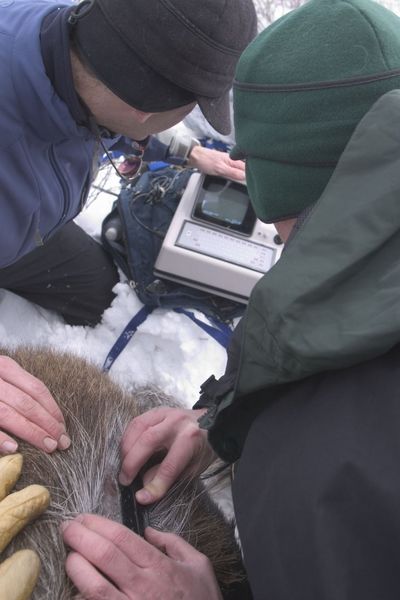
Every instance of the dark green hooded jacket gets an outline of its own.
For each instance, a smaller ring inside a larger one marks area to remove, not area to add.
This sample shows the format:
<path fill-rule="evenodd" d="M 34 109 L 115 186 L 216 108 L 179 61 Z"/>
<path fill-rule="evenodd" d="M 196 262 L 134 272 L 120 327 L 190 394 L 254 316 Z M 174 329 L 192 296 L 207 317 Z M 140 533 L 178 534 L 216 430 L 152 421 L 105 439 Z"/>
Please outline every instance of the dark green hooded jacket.
<path fill-rule="evenodd" d="M 228 462 L 236 461 L 233 495 L 236 518 L 247 572 L 254 600 L 398 600 L 400 596 L 399 550 L 400 546 L 400 89 L 382 96 L 358 125 L 325 191 L 291 239 L 278 263 L 257 283 L 232 345 L 226 373 L 219 382 L 212 378 L 205 383 L 199 404 L 210 406 L 200 423 L 209 430 L 209 440 L 219 455 Z"/>
<path fill-rule="evenodd" d="M 383 95 L 358 125 L 321 197 L 288 245 L 277 264 L 258 282 L 253 291 L 245 314 L 236 334 L 226 375 L 219 382 L 207 381 L 198 406 L 211 406 L 200 424 L 208 429 L 210 442 L 221 457 L 231 463 L 239 458 L 251 423 L 282 386 L 322 372 L 345 368 L 384 354 L 400 341 L 400 89 Z"/>

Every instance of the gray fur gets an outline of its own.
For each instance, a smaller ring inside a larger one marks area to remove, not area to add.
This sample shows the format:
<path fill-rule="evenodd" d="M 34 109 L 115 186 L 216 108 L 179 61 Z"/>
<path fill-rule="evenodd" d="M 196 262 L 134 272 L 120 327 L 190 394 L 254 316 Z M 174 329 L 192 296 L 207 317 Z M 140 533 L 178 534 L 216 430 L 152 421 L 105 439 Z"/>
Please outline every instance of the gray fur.
<path fill-rule="evenodd" d="M 13 541 L 0 558 L 2 560 L 19 548 L 32 548 L 38 552 L 42 565 L 40 579 L 31 600 L 73 600 L 75 593 L 64 571 L 64 564 L 67 552 L 59 532 L 60 523 L 82 512 L 95 513 L 121 522 L 120 500 L 117 478 L 120 467 L 120 440 L 127 423 L 135 416 L 155 406 L 175 404 L 173 400 L 154 388 L 137 390 L 134 394 L 127 394 L 97 369 L 79 358 L 46 350 L 22 349 L 15 352 L 8 352 L 0 349 L 0 353 L 10 355 L 26 369 L 45 383 L 62 409 L 72 441 L 71 449 L 49 455 L 21 442 L 20 449 L 24 456 L 23 474 L 17 485 L 17 490 L 33 482 L 45 485 L 51 493 L 51 506 L 40 519 L 26 529 Z M 234 540 L 232 526 L 227 523 L 198 481 L 180 481 L 167 497 L 148 511 L 147 518 L 149 524 L 162 530 L 177 532 L 209 557 L 214 566 L 220 584 L 224 589 L 244 576 L 241 564 L 240 553 Z"/>

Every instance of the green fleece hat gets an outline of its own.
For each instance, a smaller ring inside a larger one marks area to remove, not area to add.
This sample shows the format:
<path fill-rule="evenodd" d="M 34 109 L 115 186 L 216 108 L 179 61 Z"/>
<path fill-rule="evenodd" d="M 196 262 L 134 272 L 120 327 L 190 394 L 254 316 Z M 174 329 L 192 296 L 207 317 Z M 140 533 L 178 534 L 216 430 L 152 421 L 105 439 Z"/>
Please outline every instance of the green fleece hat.
<path fill-rule="evenodd" d="M 371 0 L 310 0 L 308 3 L 279 19 L 266 29 L 247 47 L 238 64 L 234 86 L 234 104 L 236 144 L 230 155 L 234 158 L 245 158 L 248 190 L 258 217 L 265 222 L 274 222 L 297 216 L 302 210 L 316 201 L 324 189 L 340 156 L 359 121 L 381 95 L 400 86 L 400 18 Z"/>

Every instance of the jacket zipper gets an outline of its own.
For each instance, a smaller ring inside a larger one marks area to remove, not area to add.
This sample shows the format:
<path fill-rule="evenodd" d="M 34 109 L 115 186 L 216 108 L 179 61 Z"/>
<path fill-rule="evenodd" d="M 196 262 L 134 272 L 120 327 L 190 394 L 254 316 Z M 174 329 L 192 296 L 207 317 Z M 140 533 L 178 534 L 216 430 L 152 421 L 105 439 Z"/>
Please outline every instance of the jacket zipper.
<path fill-rule="evenodd" d="M 67 183 L 63 174 L 60 168 L 57 163 L 54 153 L 53 147 L 51 145 L 49 152 L 49 159 L 52 166 L 55 172 L 61 187 L 63 200 L 61 217 L 57 223 L 56 227 L 65 219 L 67 212 L 67 208 L 69 205 L 69 191 Z"/>

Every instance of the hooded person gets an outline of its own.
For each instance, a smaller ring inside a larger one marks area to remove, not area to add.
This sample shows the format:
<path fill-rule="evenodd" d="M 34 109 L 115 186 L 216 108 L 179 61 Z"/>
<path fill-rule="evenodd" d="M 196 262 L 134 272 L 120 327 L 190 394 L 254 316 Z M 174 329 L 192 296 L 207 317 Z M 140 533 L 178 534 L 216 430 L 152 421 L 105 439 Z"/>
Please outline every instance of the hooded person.
<path fill-rule="evenodd" d="M 205 382 L 191 421 L 189 416 L 180 424 L 174 415 L 162 438 L 156 415 L 127 433 L 122 467 L 125 480 L 135 475 L 138 467 L 130 457 L 129 450 L 143 448 L 153 428 L 158 430 L 157 442 L 170 450 L 162 464 L 137 497 L 146 503 L 159 496 L 178 473 L 196 457 L 203 467 L 206 444 L 228 463 L 235 463 L 233 487 L 234 508 L 246 567 L 254 599 L 295 600 L 398 600 L 400 593 L 400 578 L 397 561 L 400 532 L 399 430 L 400 332 L 399 321 L 400 177 L 400 18 L 371 0 L 313 0 L 268 26 L 246 49 L 239 62 L 233 87 L 236 143 L 231 155 L 245 159 L 248 190 L 259 219 L 274 223 L 287 245 L 278 263 L 256 284 L 230 347 L 226 374 L 218 381 L 212 376 Z M 201 414 L 198 432 L 192 422 Z"/>
<path fill-rule="evenodd" d="M 231 364 L 202 426 L 209 428 L 209 440 L 218 454 L 230 462 L 238 460 L 233 489 L 236 518 L 254 599 L 294 600 L 397 599 L 400 593 L 400 575 L 395 567 L 400 536 L 400 485 L 396 467 L 400 458 L 399 430 L 400 332 L 398 310 L 400 271 L 397 258 L 400 247 L 400 138 L 398 124 L 400 114 L 400 18 L 370 0 L 312 0 L 267 28 L 245 51 L 237 68 L 234 90 L 236 145 L 232 155 L 246 159 L 246 186 L 259 219 L 274 223 L 287 245 L 280 261 L 256 284 L 236 338 L 241 339 L 236 365 Z"/>

